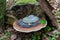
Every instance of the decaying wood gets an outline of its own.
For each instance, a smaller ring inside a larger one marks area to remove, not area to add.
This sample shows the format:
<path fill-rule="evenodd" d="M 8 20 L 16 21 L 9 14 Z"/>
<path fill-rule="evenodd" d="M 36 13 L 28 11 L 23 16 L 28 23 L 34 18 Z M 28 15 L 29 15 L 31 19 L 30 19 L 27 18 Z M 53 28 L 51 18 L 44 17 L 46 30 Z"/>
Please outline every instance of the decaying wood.
<path fill-rule="evenodd" d="M 56 27 L 57 29 L 58 27 L 58 23 L 56 22 L 55 15 L 54 16 L 50 8 L 49 9 L 49 4 L 48 6 L 46 0 L 38 0 L 40 5 L 43 10 L 44 11 L 45 11 L 47 16 L 50 18 L 52 25 Z"/>

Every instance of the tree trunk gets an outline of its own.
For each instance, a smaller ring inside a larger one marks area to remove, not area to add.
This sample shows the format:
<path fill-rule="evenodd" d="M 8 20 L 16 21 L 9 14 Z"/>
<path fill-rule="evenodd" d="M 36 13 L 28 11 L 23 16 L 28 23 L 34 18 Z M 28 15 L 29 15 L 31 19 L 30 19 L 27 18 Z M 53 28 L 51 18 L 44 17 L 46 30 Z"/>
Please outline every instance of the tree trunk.
<path fill-rule="evenodd" d="M 46 1 L 47 0 L 38 0 L 40 5 L 44 12 L 46 12 L 46 14 L 49 18 L 51 21 L 52 25 L 56 27 L 57 29 L 58 27 L 58 23 L 56 22 L 55 15 L 53 15 L 52 11 Z"/>

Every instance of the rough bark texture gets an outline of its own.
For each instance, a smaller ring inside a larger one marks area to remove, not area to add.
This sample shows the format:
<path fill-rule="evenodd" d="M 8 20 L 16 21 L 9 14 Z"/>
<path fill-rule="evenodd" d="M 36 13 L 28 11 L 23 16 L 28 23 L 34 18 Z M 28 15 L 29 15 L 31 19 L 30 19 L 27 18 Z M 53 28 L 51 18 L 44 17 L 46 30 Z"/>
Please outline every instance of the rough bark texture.
<path fill-rule="evenodd" d="M 46 1 L 47 0 L 38 0 L 41 7 L 46 13 L 46 15 L 50 18 L 52 25 L 56 27 L 57 29 L 58 27 L 58 25 L 55 18 L 55 15 L 53 15 L 52 11 Z"/>

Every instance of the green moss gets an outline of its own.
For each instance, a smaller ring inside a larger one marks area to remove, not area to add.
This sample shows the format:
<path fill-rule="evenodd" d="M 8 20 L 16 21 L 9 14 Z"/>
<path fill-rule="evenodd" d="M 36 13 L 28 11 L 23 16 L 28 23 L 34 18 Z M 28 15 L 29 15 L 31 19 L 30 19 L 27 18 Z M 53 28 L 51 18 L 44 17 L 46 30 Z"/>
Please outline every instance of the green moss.
<path fill-rule="evenodd" d="M 0 0 L 0 28 L 1 26 L 4 30 L 4 25 L 5 17 L 4 19 L 6 8 L 6 0 Z"/>
<path fill-rule="evenodd" d="M 17 0 L 16 3 L 17 4 L 25 4 L 29 3 L 36 4 L 38 2 L 35 0 Z"/>

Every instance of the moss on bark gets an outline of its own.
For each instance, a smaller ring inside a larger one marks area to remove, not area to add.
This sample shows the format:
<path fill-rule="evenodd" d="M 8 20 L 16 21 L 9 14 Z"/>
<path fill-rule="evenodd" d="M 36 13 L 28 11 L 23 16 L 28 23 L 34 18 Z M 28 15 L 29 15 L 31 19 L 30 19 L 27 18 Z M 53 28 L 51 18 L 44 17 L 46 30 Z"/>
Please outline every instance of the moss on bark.
<path fill-rule="evenodd" d="M 4 23 L 5 19 L 4 19 L 6 8 L 5 10 L 6 6 L 6 0 L 0 0 L 0 27 L 4 28 Z"/>

